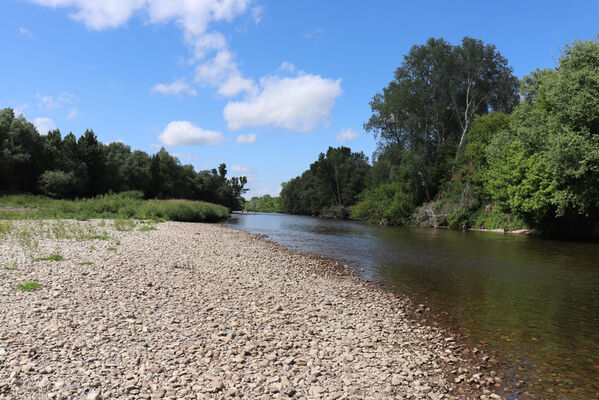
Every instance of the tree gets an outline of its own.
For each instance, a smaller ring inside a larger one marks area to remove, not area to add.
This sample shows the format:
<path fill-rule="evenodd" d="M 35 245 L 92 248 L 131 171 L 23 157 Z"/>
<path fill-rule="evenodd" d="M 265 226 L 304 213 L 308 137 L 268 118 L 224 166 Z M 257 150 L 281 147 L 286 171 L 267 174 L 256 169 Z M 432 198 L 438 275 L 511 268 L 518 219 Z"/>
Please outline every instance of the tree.
<path fill-rule="evenodd" d="M 430 201 L 439 188 L 449 177 L 456 154 L 463 144 L 475 116 L 493 111 L 509 112 L 518 101 L 518 83 L 506 61 L 496 50 L 494 46 L 466 37 L 461 45 L 453 46 L 442 39 L 430 39 L 423 45 L 412 47 L 401 65 L 395 72 L 395 79 L 380 93 L 376 94 L 370 104 L 373 114 L 364 127 L 378 138 L 380 147 L 398 146 L 415 154 L 419 161 L 418 175 L 423 189 L 424 200 Z"/>
<path fill-rule="evenodd" d="M 577 41 L 566 47 L 557 68 L 553 70 L 537 70 L 523 79 L 523 103 L 514 111 L 512 124 L 509 129 L 496 137 L 488 147 L 489 165 L 488 193 L 501 207 L 528 220 L 534 226 L 551 233 L 582 234 L 599 234 L 599 42 L 590 40 L 585 42 Z"/>
<path fill-rule="evenodd" d="M 2 109 L 0 113 L 0 191 L 23 191 L 39 193 L 54 197 L 80 197 L 93 196 L 110 191 L 142 191 L 147 198 L 179 198 L 208 201 L 221 204 L 233 209 L 241 209 L 243 202 L 242 196 L 247 190 L 247 177 L 226 178 L 227 166 L 221 163 L 218 170 L 196 172 L 192 165 L 184 165 L 163 148 L 151 158 L 147 153 L 140 151 L 131 152 L 130 147 L 122 143 L 103 145 L 91 129 L 78 138 L 71 132 L 62 139 L 59 129 L 42 136 L 23 116 L 16 118 L 12 109 Z"/>
<path fill-rule="evenodd" d="M 299 176 L 284 184 L 281 194 L 282 207 L 288 212 L 298 214 L 319 215 L 325 212 L 336 217 L 341 217 L 347 214 L 347 208 L 356 202 L 359 194 L 366 186 L 366 177 L 370 168 L 367 158 L 362 152 L 352 152 L 350 148 L 341 146 L 337 148 L 329 147 L 326 153 L 321 153 L 317 161 L 311 164 L 309 169 Z"/>

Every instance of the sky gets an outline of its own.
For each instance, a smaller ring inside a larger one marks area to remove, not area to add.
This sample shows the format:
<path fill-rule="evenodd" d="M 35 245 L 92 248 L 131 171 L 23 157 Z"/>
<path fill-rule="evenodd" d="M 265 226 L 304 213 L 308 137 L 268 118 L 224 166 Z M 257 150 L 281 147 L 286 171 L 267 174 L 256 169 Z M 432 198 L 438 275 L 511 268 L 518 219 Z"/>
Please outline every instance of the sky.
<path fill-rule="evenodd" d="M 245 197 L 279 193 L 281 183 L 301 174 L 327 147 L 345 145 L 370 157 L 376 148 L 376 139 L 362 128 L 371 115 L 369 100 L 393 79 L 393 73 L 411 47 L 435 36 L 457 45 L 465 35 L 494 44 L 520 77 L 537 68 L 553 68 L 563 46 L 576 39 L 594 39 L 599 32 L 599 1 L 505 1 L 501 2 L 422 0 L 400 1 L 300 0 L 0 0 L 0 108 L 10 107 L 34 123 L 42 135 L 55 128 L 80 135 L 92 128 L 102 143 L 118 141 L 152 154 L 163 146 L 185 164 L 192 164 L 197 170 L 210 169 L 226 162 L 230 176 L 247 175 L 249 191 Z"/>

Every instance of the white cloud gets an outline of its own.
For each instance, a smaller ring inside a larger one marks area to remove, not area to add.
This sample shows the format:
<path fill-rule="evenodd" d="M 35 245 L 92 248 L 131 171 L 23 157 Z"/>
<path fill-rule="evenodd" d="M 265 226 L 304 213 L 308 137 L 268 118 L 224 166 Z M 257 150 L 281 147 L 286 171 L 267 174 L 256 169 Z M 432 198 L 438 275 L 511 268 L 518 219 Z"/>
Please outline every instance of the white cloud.
<path fill-rule="evenodd" d="M 344 128 L 336 135 L 335 140 L 339 143 L 345 143 L 354 141 L 358 139 L 359 135 L 358 131 L 357 133 L 353 128 L 346 129 Z"/>
<path fill-rule="evenodd" d="M 252 172 L 251 168 L 244 166 L 236 165 L 232 165 L 230 168 L 231 172 L 236 173 L 247 173 L 245 174 Z"/>
<path fill-rule="evenodd" d="M 226 140 L 222 133 L 215 131 L 204 130 L 194 125 L 188 121 L 171 121 L 162 132 L 158 138 L 163 144 L 171 146 L 180 145 L 195 145 L 216 146 L 222 141 Z"/>
<path fill-rule="evenodd" d="M 281 187 L 277 187 L 265 186 L 267 187 L 262 187 L 259 189 L 251 190 L 244 196 L 246 199 L 250 199 L 253 197 L 260 197 L 267 194 L 271 195 L 273 197 L 279 196 L 281 191 Z"/>
<path fill-rule="evenodd" d="M 285 72 L 294 73 L 296 72 L 296 68 L 295 65 L 289 62 L 284 62 L 279 66 L 278 71 Z"/>
<path fill-rule="evenodd" d="M 244 127 L 273 126 L 303 132 L 312 130 L 317 124 L 325 122 L 331 113 L 336 99 L 342 92 L 340 79 L 336 80 L 326 79 L 318 75 L 300 73 L 297 77 L 266 76 L 260 80 L 260 90 L 258 94 L 248 96 L 241 102 L 229 102 L 223 112 L 224 117 L 228 124 L 229 129 L 236 130 Z"/>
<path fill-rule="evenodd" d="M 34 36 L 32 32 L 28 29 L 23 27 L 19 27 L 19 33 L 24 36 L 27 36 L 31 38 L 34 38 Z"/>
<path fill-rule="evenodd" d="M 232 22 L 234 18 L 247 12 L 252 0 L 90 0 L 29 0 L 35 3 L 50 7 L 64 7 L 71 10 L 70 17 L 85 24 L 91 30 L 102 30 L 117 27 L 124 24 L 134 15 L 143 15 L 149 23 L 160 24 L 174 22 L 181 28 L 184 40 L 194 55 L 192 61 L 197 65 L 196 78 L 198 83 L 219 87 L 233 76 L 241 76 L 224 36 L 218 32 L 209 32 L 210 23 L 222 21 Z M 261 9 L 254 7 L 251 11 L 255 21 L 259 21 L 261 14 Z"/>
<path fill-rule="evenodd" d="M 240 76 L 232 76 L 226 81 L 221 86 L 218 90 L 218 94 L 228 97 L 232 97 L 237 95 L 244 91 L 248 93 L 255 93 L 257 89 L 253 80 L 246 79 Z"/>
<path fill-rule="evenodd" d="M 252 9 L 252 16 L 256 24 L 259 24 L 261 21 L 263 14 L 264 9 L 263 8 L 262 6 L 257 6 Z"/>
<path fill-rule="evenodd" d="M 303 36 L 304 39 L 309 39 L 317 37 L 319 37 L 325 34 L 325 30 L 320 28 L 319 28 L 312 31 L 306 32 Z"/>
<path fill-rule="evenodd" d="M 200 160 L 200 156 L 196 154 L 175 152 L 171 154 L 176 157 L 180 160 L 196 161 Z"/>
<path fill-rule="evenodd" d="M 62 106 L 60 102 L 60 101 L 54 99 L 53 96 L 45 95 L 38 93 L 35 96 L 38 101 L 38 108 L 42 110 L 53 110 L 61 107 Z"/>
<path fill-rule="evenodd" d="M 183 93 L 190 95 L 195 96 L 197 93 L 195 89 L 191 88 L 189 84 L 182 80 L 178 80 L 169 84 L 165 84 L 161 83 L 157 84 L 153 87 L 152 87 L 151 91 L 160 93 L 166 95 L 178 95 Z"/>
<path fill-rule="evenodd" d="M 56 129 L 56 126 L 54 122 L 51 118 L 43 117 L 38 117 L 33 120 L 33 123 L 37 130 L 40 135 L 47 135 L 49 131 Z"/>
<path fill-rule="evenodd" d="M 77 118 L 79 115 L 79 113 L 77 109 L 73 108 L 71 108 L 67 116 L 67 120 L 68 118 L 69 120 Z"/>
<path fill-rule="evenodd" d="M 257 138 L 256 134 L 252 133 L 248 134 L 241 134 L 236 137 L 236 143 L 243 144 L 247 144 L 256 142 Z"/>
<path fill-rule="evenodd" d="M 147 2 L 143 0 L 32 0 L 33 2 L 41 5 L 55 8 L 60 7 L 65 7 L 76 10 L 68 15 L 74 19 L 82 22 L 90 29 L 95 30 L 99 30 L 116 27 L 126 22 L 137 9 L 144 5 Z"/>
<path fill-rule="evenodd" d="M 41 110 L 49 111 L 63 108 L 66 105 L 72 105 L 75 100 L 76 96 L 73 94 L 66 92 L 64 92 L 56 98 L 50 95 L 41 94 L 37 92 L 35 96 L 38 101 L 38 108 Z"/>

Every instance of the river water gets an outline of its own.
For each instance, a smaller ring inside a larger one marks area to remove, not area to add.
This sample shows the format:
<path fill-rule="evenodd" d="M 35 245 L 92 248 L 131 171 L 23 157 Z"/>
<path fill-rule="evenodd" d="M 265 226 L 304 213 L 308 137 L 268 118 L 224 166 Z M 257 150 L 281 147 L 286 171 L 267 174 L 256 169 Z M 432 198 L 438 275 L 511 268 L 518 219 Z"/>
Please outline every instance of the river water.
<path fill-rule="evenodd" d="M 382 227 L 351 221 L 338 221 L 302 216 L 257 213 L 253 214 L 236 214 L 225 224 L 248 232 L 266 234 L 268 239 L 298 251 L 326 256 L 341 263 L 360 267 L 363 278 L 380 282 L 390 288 L 430 307 L 432 313 L 446 315 L 445 322 L 465 335 L 472 345 L 483 343 L 491 351 L 497 351 L 507 363 L 507 374 L 525 379 L 529 395 L 510 395 L 513 398 L 572 399 L 599 399 L 599 244 L 554 241 L 520 235 L 418 228 Z"/>

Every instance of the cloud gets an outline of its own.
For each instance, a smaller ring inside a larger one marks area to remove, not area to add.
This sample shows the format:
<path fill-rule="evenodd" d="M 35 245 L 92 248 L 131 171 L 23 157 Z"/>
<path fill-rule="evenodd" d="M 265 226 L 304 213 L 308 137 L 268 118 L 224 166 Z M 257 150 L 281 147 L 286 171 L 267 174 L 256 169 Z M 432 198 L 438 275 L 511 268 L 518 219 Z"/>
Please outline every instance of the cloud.
<path fill-rule="evenodd" d="M 183 93 L 188 95 L 195 96 L 197 93 L 195 89 L 191 88 L 189 84 L 182 80 L 178 80 L 169 84 L 165 84 L 159 83 L 152 87 L 151 91 L 160 93 L 166 95 L 178 95 Z"/>
<path fill-rule="evenodd" d="M 262 6 L 257 6 L 253 8 L 252 9 L 252 16 L 256 24 L 259 24 L 261 21 L 263 14 L 264 9 L 263 8 Z"/>
<path fill-rule="evenodd" d="M 66 105 L 72 105 L 75 100 L 76 96 L 73 94 L 66 92 L 64 92 L 56 98 L 50 95 L 40 94 L 42 93 L 36 93 L 35 97 L 38 101 L 38 108 L 41 110 L 49 111 L 58 109 L 62 108 Z"/>
<path fill-rule="evenodd" d="M 200 156 L 196 154 L 186 153 L 188 154 L 177 152 L 175 152 L 171 154 L 180 160 L 197 161 L 201 160 L 200 159 Z"/>
<path fill-rule="evenodd" d="M 236 143 L 243 144 L 247 144 L 256 142 L 257 138 L 256 134 L 252 133 L 248 134 L 241 134 L 236 137 Z"/>
<path fill-rule="evenodd" d="M 250 93 L 255 93 L 257 89 L 253 80 L 246 79 L 240 76 L 231 76 L 218 90 L 218 94 L 228 97 L 232 97 L 237 95 L 244 91 Z"/>
<path fill-rule="evenodd" d="M 134 15 L 144 16 L 148 23 L 161 24 L 174 22 L 182 29 L 184 41 L 192 53 L 192 61 L 196 66 L 196 83 L 219 87 L 235 76 L 241 76 L 224 36 L 218 32 L 208 31 L 212 22 L 231 22 L 238 16 L 250 11 L 255 21 L 260 21 L 262 10 L 258 7 L 250 8 L 251 0 L 101 0 L 29 0 L 40 5 L 55 8 L 62 7 L 70 10 L 69 16 L 73 19 L 81 22 L 92 30 L 101 30 L 115 28 L 124 24 Z"/>
<path fill-rule="evenodd" d="M 359 133 L 353 130 L 355 129 L 352 128 L 346 129 L 344 128 L 336 135 L 335 140 L 339 143 L 345 143 L 354 141 L 358 139 L 359 135 Z"/>
<path fill-rule="evenodd" d="M 296 72 L 296 68 L 295 65 L 289 62 L 284 62 L 279 66 L 278 71 L 292 73 L 292 74 Z"/>
<path fill-rule="evenodd" d="M 90 29 L 95 30 L 100 30 L 110 28 L 114 28 L 126 22 L 136 10 L 145 4 L 145 0 L 105 0 L 101 1 L 91 0 L 31 0 L 35 3 L 41 5 L 55 8 L 64 7 L 75 10 L 68 15 L 73 19 L 82 22 Z"/>
<path fill-rule="evenodd" d="M 251 190 L 247 193 L 246 198 L 259 197 L 263 196 L 267 194 L 271 195 L 272 197 L 276 197 L 280 195 L 281 189 L 281 187 L 275 187 L 267 186 L 259 189 Z"/>
<path fill-rule="evenodd" d="M 204 130 L 194 125 L 188 121 L 171 121 L 162 132 L 159 137 L 160 142 L 166 145 L 172 146 L 181 145 L 191 145 L 216 146 L 222 141 L 226 140 L 222 133 L 215 131 Z"/>
<path fill-rule="evenodd" d="M 326 121 L 332 111 L 336 98 L 341 95 L 341 79 L 336 80 L 326 79 L 318 75 L 300 73 L 297 77 L 268 76 L 261 79 L 258 93 L 254 95 L 248 95 L 243 101 L 227 103 L 223 111 L 223 115 L 228 124 L 229 129 L 236 130 L 245 127 L 273 126 L 303 132 L 311 131 L 318 124 Z"/>
<path fill-rule="evenodd" d="M 77 109 L 73 108 L 71 108 L 67 116 L 67 119 L 71 120 L 77 118 L 79 115 L 79 113 Z"/>
<path fill-rule="evenodd" d="M 306 32 L 303 36 L 304 39 L 308 39 L 315 38 L 322 36 L 325 34 L 325 30 L 321 28 L 319 28 L 312 31 Z"/>
<path fill-rule="evenodd" d="M 19 34 L 32 38 L 34 38 L 35 37 L 32 32 L 28 29 L 23 27 L 19 27 L 18 32 L 19 30 Z"/>
<path fill-rule="evenodd" d="M 236 173 L 247 173 L 245 174 L 252 172 L 251 168 L 244 166 L 236 165 L 232 165 L 230 168 L 231 172 Z"/>
<path fill-rule="evenodd" d="M 38 93 L 35 96 L 38 101 L 38 108 L 44 110 L 53 110 L 61 107 L 62 106 L 59 101 L 55 100 L 53 96 L 45 95 Z"/>
<path fill-rule="evenodd" d="M 37 130 L 40 135 L 47 135 L 49 131 L 56 129 L 56 126 L 54 122 L 51 118 L 43 117 L 38 117 L 33 120 L 33 123 Z"/>

